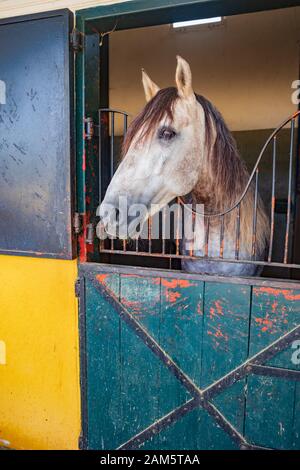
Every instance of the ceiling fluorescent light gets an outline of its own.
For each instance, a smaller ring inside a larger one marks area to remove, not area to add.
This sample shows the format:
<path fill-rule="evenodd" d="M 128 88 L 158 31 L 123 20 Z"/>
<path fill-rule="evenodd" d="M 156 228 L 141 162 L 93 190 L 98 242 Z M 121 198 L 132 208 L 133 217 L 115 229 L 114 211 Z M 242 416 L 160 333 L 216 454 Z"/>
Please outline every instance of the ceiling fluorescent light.
<path fill-rule="evenodd" d="M 209 18 L 194 20 L 189 21 L 177 22 L 173 23 L 173 27 L 176 28 L 181 28 L 198 25 L 209 24 L 214 23 L 218 23 L 222 21 L 222 17 L 211 17 L 213 18 Z"/>

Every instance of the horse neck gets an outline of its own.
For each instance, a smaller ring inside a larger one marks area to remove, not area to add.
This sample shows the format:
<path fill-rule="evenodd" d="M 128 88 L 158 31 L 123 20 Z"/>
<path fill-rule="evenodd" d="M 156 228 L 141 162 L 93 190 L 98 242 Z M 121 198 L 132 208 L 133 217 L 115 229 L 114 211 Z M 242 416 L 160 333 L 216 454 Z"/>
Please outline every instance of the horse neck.
<path fill-rule="evenodd" d="M 191 193 L 192 200 L 194 204 L 204 204 L 205 213 L 213 213 L 225 211 L 236 204 L 239 200 L 246 187 L 248 181 L 249 175 L 244 163 L 237 154 L 233 156 L 231 154 L 231 161 L 226 163 L 226 155 L 220 155 L 214 156 L 211 151 L 207 151 L 199 176 L 198 181 Z"/>

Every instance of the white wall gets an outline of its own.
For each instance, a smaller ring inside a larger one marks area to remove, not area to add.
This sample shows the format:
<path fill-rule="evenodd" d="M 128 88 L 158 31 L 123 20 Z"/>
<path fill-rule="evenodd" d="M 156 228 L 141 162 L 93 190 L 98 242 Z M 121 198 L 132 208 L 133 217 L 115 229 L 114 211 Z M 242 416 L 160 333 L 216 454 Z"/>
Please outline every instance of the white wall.
<path fill-rule="evenodd" d="M 117 3 L 121 2 L 126 0 L 123 0 L 54 0 L 0 0 L 0 18 L 10 17 L 27 14 L 46 11 L 51 10 L 64 8 L 68 8 L 73 11 L 80 9 L 89 7 L 98 6 L 102 4 Z"/>
<path fill-rule="evenodd" d="M 180 54 L 189 61 L 192 69 L 194 87 L 195 91 L 207 97 L 219 108 L 232 130 L 247 130 L 273 128 L 296 110 L 291 101 L 291 83 L 299 78 L 300 7 L 251 14 L 228 17 L 222 26 L 218 27 L 199 26 L 182 32 L 172 30 L 169 25 L 113 33 L 110 38 L 110 105 L 119 109 L 125 109 L 135 116 L 145 104 L 141 81 L 141 67 L 145 68 L 154 81 L 161 87 L 173 86 L 176 61 L 176 54 Z"/>

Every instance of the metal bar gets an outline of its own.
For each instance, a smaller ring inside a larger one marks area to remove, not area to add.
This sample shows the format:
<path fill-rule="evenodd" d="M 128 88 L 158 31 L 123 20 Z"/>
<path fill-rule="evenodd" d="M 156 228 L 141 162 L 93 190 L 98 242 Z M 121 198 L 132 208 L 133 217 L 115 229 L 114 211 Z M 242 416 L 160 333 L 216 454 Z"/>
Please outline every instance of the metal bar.
<path fill-rule="evenodd" d="M 196 237 L 195 230 L 195 224 L 196 214 L 194 213 L 192 213 L 192 228 L 193 240 L 189 243 L 191 243 L 191 247 L 189 251 L 190 256 L 194 256 L 195 250 L 195 241 Z"/>
<path fill-rule="evenodd" d="M 152 220 L 151 216 L 149 216 L 148 221 L 148 254 L 151 254 L 152 250 Z"/>
<path fill-rule="evenodd" d="M 290 223 L 291 213 L 292 191 L 292 171 L 293 165 L 294 143 L 294 127 L 295 123 L 293 118 L 291 124 L 290 150 L 289 161 L 289 174 L 288 193 L 287 216 L 286 229 L 285 238 L 284 261 L 285 265 L 288 261 L 289 247 L 289 241 Z"/>
<path fill-rule="evenodd" d="M 98 140 L 99 164 L 98 162 L 99 166 L 98 172 L 99 174 L 99 202 L 103 201 L 102 200 L 102 170 L 101 166 L 102 158 L 102 149 L 101 122 L 101 110 L 99 110 L 98 113 L 99 127 L 100 125 L 99 131 Z"/>
<path fill-rule="evenodd" d="M 291 380 L 300 381 L 300 371 L 296 370 L 286 369 L 275 367 L 266 366 L 257 364 L 249 364 L 249 373 L 250 373 L 261 376 L 265 376 L 276 377 L 285 378 Z"/>
<path fill-rule="evenodd" d="M 199 273 L 184 273 L 185 279 L 193 281 L 203 281 L 234 284 L 244 284 L 257 287 L 265 287 L 277 289 L 293 289 L 298 290 L 300 287 L 300 282 L 298 281 L 282 280 L 258 277 L 242 278 L 233 276 L 211 275 L 207 275 Z M 152 268 L 133 266 L 89 262 L 86 262 L 79 265 L 80 273 L 83 273 L 88 276 L 106 273 L 115 274 L 128 274 L 136 276 L 145 276 L 160 277 L 162 273 L 161 269 L 157 268 Z M 163 272 L 163 276 L 169 279 L 182 279 L 182 272 L 177 270 L 168 270 Z"/>
<path fill-rule="evenodd" d="M 271 223 L 270 242 L 269 247 L 268 262 L 271 262 L 272 258 L 273 247 L 274 235 L 275 213 L 276 195 L 275 193 L 276 189 L 276 160 L 277 142 L 277 138 L 278 137 L 274 136 L 273 141 L 273 148 L 272 169 L 272 185 L 271 206 Z"/>
<path fill-rule="evenodd" d="M 165 224 L 166 212 L 164 207 L 161 212 L 162 222 L 162 254 L 164 257 L 165 253 Z"/>
<path fill-rule="evenodd" d="M 221 218 L 220 229 L 220 259 L 223 259 L 224 253 L 224 215 L 223 215 L 219 218 Z"/>
<path fill-rule="evenodd" d="M 123 127 L 123 136 L 124 138 L 127 132 L 128 122 L 128 116 L 125 112 L 124 116 Z"/>
<path fill-rule="evenodd" d="M 254 200 L 253 219 L 252 238 L 252 260 L 255 259 L 256 253 L 256 237 L 257 219 L 257 215 L 258 195 L 258 185 L 259 169 L 257 168 L 255 176 L 255 189 Z"/>
<path fill-rule="evenodd" d="M 113 177 L 114 173 L 114 145 L 115 121 L 115 114 L 113 110 L 111 113 L 111 129 L 110 154 L 110 170 L 111 178 Z"/>
<path fill-rule="evenodd" d="M 205 218 L 205 250 L 204 254 L 205 258 L 208 258 L 209 246 L 209 236 L 210 224 L 210 220 L 209 218 Z"/>
<path fill-rule="evenodd" d="M 227 258 L 213 257 L 209 257 L 204 260 L 217 261 L 229 263 L 246 264 L 256 265 L 263 266 L 270 266 L 295 269 L 300 269 L 300 264 L 286 264 L 278 262 L 271 262 L 255 260 L 239 260 Z M 195 256 L 170 254 L 154 253 L 149 254 L 148 252 L 144 252 L 136 251 L 134 254 L 138 256 L 152 257 L 176 259 L 187 259 L 196 260 L 203 259 L 205 257 Z M 124 254 L 123 250 L 113 250 L 105 249 L 100 251 L 101 253 L 114 254 L 120 254 L 129 255 L 133 253 L 128 251 Z"/>
<path fill-rule="evenodd" d="M 241 206 L 239 205 L 236 210 L 237 211 L 236 218 L 236 238 L 235 255 L 235 259 L 237 260 L 239 259 L 240 245 L 240 216 Z"/>
<path fill-rule="evenodd" d="M 179 223 L 181 219 L 181 207 L 177 199 L 177 212 L 176 229 L 176 237 L 175 241 L 176 247 L 176 256 L 180 255 L 179 254 L 179 233 L 180 229 L 179 227 Z"/>

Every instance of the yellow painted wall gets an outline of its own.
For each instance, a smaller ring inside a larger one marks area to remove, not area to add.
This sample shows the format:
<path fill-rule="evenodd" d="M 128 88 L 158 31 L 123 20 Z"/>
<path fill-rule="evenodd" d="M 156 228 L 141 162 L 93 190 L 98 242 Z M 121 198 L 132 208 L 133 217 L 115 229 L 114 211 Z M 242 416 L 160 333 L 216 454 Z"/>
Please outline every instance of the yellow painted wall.
<path fill-rule="evenodd" d="M 53 260 L 8 256 L 0 256 L 0 401 L 0 445 L 8 445 L 14 449 L 77 449 L 80 430 L 79 348 L 78 343 L 78 318 L 77 301 L 74 295 L 74 284 L 77 274 L 76 260 L 72 261 Z"/>

